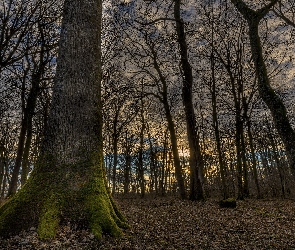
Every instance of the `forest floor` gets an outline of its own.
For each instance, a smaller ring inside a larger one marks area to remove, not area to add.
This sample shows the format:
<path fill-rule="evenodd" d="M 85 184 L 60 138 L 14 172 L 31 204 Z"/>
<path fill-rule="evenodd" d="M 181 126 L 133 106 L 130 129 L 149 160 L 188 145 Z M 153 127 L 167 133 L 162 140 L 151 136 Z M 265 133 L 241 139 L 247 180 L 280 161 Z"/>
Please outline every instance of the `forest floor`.
<path fill-rule="evenodd" d="M 7 240 L 0 240 L 0 249 L 31 249 L 71 249 L 107 249 L 151 249 L 155 250 L 162 249 L 208 249 L 212 250 L 217 249 L 234 250 L 247 249 L 295 249 L 295 201 L 279 199 L 259 200 L 251 199 L 237 202 L 237 208 L 220 208 L 217 201 L 209 200 L 205 202 L 199 202 L 183 201 L 174 197 L 150 197 L 143 199 L 132 196 L 117 196 L 115 200 L 123 213 L 128 219 L 131 228 L 124 231 L 124 236 L 120 238 L 113 238 L 105 235 L 101 241 L 96 241 L 88 231 L 73 231 L 66 227 L 61 228 L 57 237 L 52 241 L 39 241 L 35 228 L 31 228 L 29 232 L 24 232 Z"/>

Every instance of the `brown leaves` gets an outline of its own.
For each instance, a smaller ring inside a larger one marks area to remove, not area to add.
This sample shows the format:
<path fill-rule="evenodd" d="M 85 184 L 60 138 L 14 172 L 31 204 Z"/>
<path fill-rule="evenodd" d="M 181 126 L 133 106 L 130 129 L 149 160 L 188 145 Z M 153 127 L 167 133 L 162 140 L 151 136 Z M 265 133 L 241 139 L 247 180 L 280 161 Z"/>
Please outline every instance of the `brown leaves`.
<path fill-rule="evenodd" d="M 0 249 L 20 249 L 24 250 L 41 249 L 51 249 L 55 250 L 60 249 L 75 249 L 75 250 L 88 248 L 95 243 L 93 234 L 92 234 L 87 231 L 83 230 L 79 231 L 75 231 L 71 230 L 69 226 L 62 226 L 59 231 L 57 236 L 54 240 L 50 241 L 43 241 L 39 240 L 38 235 L 35 228 L 31 228 L 28 232 L 23 232 L 19 235 L 12 237 L 7 240 L 0 240 Z"/>
<path fill-rule="evenodd" d="M 170 197 L 160 198 L 148 198 L 144 199 L 120 196 L 116 199 L 119 206 L 128 219 L 131 226 L 121 238 L 115 238 L 105 235 L 100 242 L 96 241 L 88 231 L 73 231 L 67 226 L 62 227 L 56 239 L 50 242 L 43 242 L 38 239 L 36 229 L 32 228 L 28 231 L 4 241 L 0 241 L 0 249 L 230 249 L 295 249 L 295 216 L 294 201 L 288 200 L 254 200 L 238 201 L 235 209 L 220 208 L 216 201 L 197 202 L 185 201 Z"/>

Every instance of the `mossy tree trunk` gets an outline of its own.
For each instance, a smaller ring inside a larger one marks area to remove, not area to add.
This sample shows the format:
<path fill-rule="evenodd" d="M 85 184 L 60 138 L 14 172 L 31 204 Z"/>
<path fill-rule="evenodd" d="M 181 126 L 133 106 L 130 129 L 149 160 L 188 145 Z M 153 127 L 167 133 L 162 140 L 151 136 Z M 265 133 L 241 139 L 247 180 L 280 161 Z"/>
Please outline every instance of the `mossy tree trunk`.
<path fill-rule="evenodd" d="M 27 229 L 33 226 L 38 228 L 39 237 L 44 239 L 54 237 L 60 225 L 68 222 L 82 227 L 89 228 L 96 237 L 100 238 L 103 232 L 116 236 L 121 234 L 120 227 L 126 227 L 125 220 L 116 207 L 106 187 L 102 147 L 102 126 L 100 92 L 100 80 L 101 76 L 100 55 L 101 5 L 101 0 L 65 0 L 57 70 L 53 94 L 53 99 L 46 132 L 39 159 L 31 176 L 22 189 L 0 208 L 0 236 L 7 236 L 18 233 L 20 230 Z"/>

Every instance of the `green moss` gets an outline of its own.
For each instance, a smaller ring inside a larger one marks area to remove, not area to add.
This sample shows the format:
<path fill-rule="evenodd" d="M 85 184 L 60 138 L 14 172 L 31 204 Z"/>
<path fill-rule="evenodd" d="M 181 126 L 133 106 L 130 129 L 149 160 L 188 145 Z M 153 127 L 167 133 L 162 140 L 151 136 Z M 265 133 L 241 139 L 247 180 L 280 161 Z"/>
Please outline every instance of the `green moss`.
<path fill-rule="evenodd" d="M 167 246 L 170 244 L 166 241 L 164 240 L 160 240 L 157 242 L 161 245 Z"/>
<path fill-rule="evenodd" d="M 228 198 L 223 201 L 227 202 L 235 202 L 237 200 L 234 198 Z"/>
<path fill-rule="evenodd" d="M 130 228 L 129 224 L 128 224 L 127 220 L 122 214 L 119 210 L 112 197 L 110 196 L 112 195 L 109 195 L 109 199 L 111 203 L 111 206 L 113 209 L 120 222 L 118 222 L 118 224 L 120 223 L 120 225 L 118 225 L 122 228 L 126 228 L 124 229 Z"/>
<path fill-rule="evenodd" d="M 60 215 L 61 207 L 58 200 L 59 199 L 54 196 L 52 196 L 44 205 L 40 217 L 38 227 L 38 234 L 41 239 L 49 239 L 54 238 L 57 232 L 60 220 Z"/>
<path fill-rule="evenodd" d="M 0 209 L 0 235 L 4 237 L 8 236 L 11 234 L 15 234 L 21 231 L 33 226 L 37 226 L 39 213 L 41 207 L 45 197 L 44 191 L 45 187 L 43 188 L 36 184 L 35 178 L 30 178 L 27 184 L 15 195 L 8 200 Z"/>
<path fill-rule="evenodd" d="M 0 209 L 0 236 L 9 236 L 9 234 L 15 234 L 22 230 L 26 230 L 33 226 L 38 228 L 38 234 L 41 239 L 49 239 L 54 238 L 58 230 L 60 223 L 68 222 L 77 224 L 84 223 L 83 226 L 88 227 L 97 238 L 101 238 L 104 232 L 113 236 L 119 236 L 123 234 L 121 228 L 128 228 L 127 221 L 119 211 L 107 190 L 101 157 L 96 156 L 92 158 L 87 162 L 81 162 L 73 165 L 53 166 L 56 162 L 53 157 L 48 156 L 39 161 L 32 175 L 25 186 L 13 197 L 4 205 Z"/>
<path fill-rule="evenodd" d="M 101 238 L 103 232 L 117 237 L 123 234 L 119 227 L 116 223 L 111 213 L 111 209 L 107 201 L 106 202 L 107 197 L 105 196 L 98 196 L 100 197 L 93 196 L 89 196 L 86 203 L 86 206 L 88 210 L 90 222 L 90 228 L 92 232 L 97 238 Z"/>
<path fill-rule="evenodd" d="M 107 190 L 104 178 L 101 179 L 99 175 L 97 176 L 93 176 L 85 188 L 86 206 L 87 212 L 89 216 L 90 226 L 91 231 L 97 238 L 101 238 L 103 232 L 111 235 L 117 237 L 122 235 L 122 232 L 120 228 L 127 228 L 128 226 L 127 221 L 119 211 L 116 206 Z"/>

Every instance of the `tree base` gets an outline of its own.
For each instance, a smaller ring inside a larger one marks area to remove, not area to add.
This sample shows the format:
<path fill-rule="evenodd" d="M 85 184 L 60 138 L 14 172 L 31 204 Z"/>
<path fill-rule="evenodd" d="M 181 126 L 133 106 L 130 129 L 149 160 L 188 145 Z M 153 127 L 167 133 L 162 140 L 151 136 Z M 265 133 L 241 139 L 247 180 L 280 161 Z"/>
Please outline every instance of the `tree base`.
<path fill-rule="evenodd" d="M 103 233 L 119 237 L 122 233 L 121 228 L 128 228 L 128 224 L 117 208 L 105 185 L 104 176 L 100 174 L 96 175 L 94 174 L 86 176 L 78 173 L 62 173 L 58 176 L 56 172 L 48 172 L 46 173 L 36 173 L 29 179 L 27 184 L 14 196 L 0 208 L 0 235 L 3 237 L 8 237 L 16 234 L 23 230 L 27 230 L 31 227 L 36 227 L 40 238 L 43 239 L 49 239 L 54 238 L 60 225 L 68 222 L 77 226 L 77 228 L 88 228 L 94 234 L 96 238 L 101 238 Z"/>

